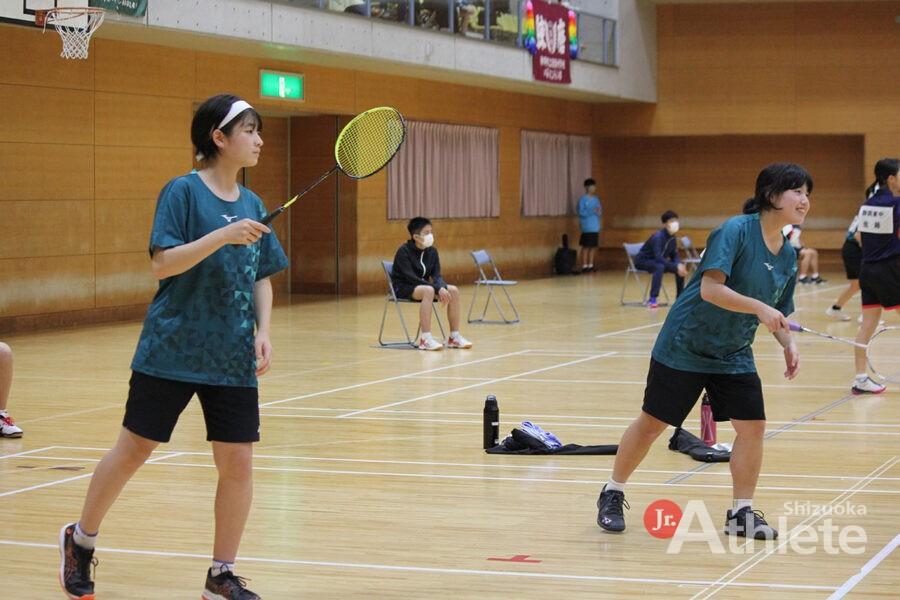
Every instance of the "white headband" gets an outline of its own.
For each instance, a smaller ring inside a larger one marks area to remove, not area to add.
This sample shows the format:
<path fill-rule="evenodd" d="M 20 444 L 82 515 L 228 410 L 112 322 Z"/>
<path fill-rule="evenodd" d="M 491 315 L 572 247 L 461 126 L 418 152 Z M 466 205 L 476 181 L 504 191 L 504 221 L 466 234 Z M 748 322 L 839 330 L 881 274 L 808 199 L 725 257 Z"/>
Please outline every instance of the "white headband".
<path fill-rule="evenodd" d="M 246 110 L 254 108 L 250 104 L 242 100 L 236 100 L 231 106 L 229 111 L 216 128 L 221 129 L 233 120 L 237 115 Z"/>

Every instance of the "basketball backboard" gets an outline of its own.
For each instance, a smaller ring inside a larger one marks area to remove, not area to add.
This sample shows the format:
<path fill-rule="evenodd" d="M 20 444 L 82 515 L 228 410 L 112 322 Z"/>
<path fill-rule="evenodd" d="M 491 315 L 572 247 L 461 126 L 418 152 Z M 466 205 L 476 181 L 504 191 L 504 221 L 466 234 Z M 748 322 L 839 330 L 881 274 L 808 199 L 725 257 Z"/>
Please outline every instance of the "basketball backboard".
<path fill-rule="evenodd" d="M 87 7 L 89 0 L 0 0 L 0 21 L 25 25 L 34 25 L 35 19 L 35 12 L 40 9 L 46 9 L 68 7 Z"/>

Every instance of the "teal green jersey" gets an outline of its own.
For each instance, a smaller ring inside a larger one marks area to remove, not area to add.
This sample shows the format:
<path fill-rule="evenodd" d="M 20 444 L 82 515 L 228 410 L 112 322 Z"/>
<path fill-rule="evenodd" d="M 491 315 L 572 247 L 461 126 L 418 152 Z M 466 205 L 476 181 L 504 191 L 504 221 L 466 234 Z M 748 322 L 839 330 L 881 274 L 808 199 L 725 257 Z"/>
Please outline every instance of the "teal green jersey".
<path fill-rule="evenodd" d="M 748 373 L 756 371 L 751 347 L 759 322 L 755 315 L 726 310 L 703 300 L 699 292 L 704 271 L 717 270 L 726 274 L 726 286 L 739 293 L 761 301 L 787 315 L 794 311 L 793 296 L 796 280 L 796 252 L 785 239 L 779 254 L 772 254 L 765 244 L 758 213 L 730 218 L 710 234 L 701 263 L 690 281 L 669 312 L 652 351 L 655 360 L 674 369 L 703 373 Z"/>
<path fill-rule="evenodd" d="M 254 286 L 256 282 L 285 268 L 289 262 L 273 231 L 252 245 L 226 245 L 187 271 L 160 281 L 158 290 L 149 308 L 132 365 L 133 370 L 157 377 L 204 384 L 249 387 L 256 387 L 255 364 L 255 325 Z M 150 239 L 150 250 L 171 248 L 192 242 L 232 222 L 246 218 L 260 220 L 267 212 L 258 195 L 241 186 L 238 201 L 228 202 L 214 195 L 195 172 L 175 179 L 165 186 L 159 196 Z"/>

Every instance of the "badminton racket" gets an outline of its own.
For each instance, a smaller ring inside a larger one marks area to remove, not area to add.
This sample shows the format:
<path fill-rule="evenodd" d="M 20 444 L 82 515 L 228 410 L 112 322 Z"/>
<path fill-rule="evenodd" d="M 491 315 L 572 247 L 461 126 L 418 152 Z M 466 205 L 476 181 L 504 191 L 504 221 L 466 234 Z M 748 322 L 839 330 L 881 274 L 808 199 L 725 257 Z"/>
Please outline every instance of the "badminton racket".
<path fill-rule="evenodd" d="M 335 143 L 335 156 L 336 164 L 308 187 L 262 219 L 261 223 L 268 224 L 300 198 L 313 189 L 338 170 L 353 179 L 363 179 L 373 175 L 385 167 L 395 155 L 405 140 L 406 130 L 404 119 L 396 109 L 389 107 L 378 107 L 366 111 L 356 116 L 342 129 Z"/>
<path fill-rule="evenodd" d="M 796 322 L 789 322 L 790 331 L 807 333 L 857 347 L 865 350 L 868 364 L 873 373 L 883 380 L 895 383 L 900 382 L 900 327 L 885 327 L 876 332 L 870 339 L 869 344 L 864 344 L 848 339 L 835 336 L 807 328 Z"/>

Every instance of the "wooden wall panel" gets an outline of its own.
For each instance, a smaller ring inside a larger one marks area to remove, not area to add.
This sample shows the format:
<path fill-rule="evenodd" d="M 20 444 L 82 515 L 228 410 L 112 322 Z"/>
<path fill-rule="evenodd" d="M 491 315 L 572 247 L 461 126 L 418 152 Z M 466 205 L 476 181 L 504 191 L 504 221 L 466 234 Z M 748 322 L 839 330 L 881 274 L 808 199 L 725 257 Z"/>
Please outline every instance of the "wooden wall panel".
<path fill-rule="evenodd" d="M 97 254 L 95 258 L 96 286 L 96 307 L 101 308 L 145 304 L 149 304 L 158 288 L 158 282 L 152 274 L 149 255 L 146 251 L 129 253 Z"/>
<path fill-rule="evenodd" d="M 79 201 L 5 201 L 0 204 L 4 222 L 10 224 L 0 238 L 0 258 L 13 258 L 80 255 L 93 253 L 94 243 L 93 218 L 93 203 L 85 200 Z"/>
<path fill-rule="evenodd" d="M 97 253 L 143 252 L 147 256 L 150 235 L 156 204 L 155 199 L 131 199 L 95 200 L 94 227 Z"/>
<path fill-rule="evenodd" d="M 0 23 L 0 57 L 5 57 L 0 62 L 0 83 L 56 88 L 89 90 L 93 89 L 94 60 L 92 55 L 86 60 L 65 60 L 60 57 L 61 43 L 59 36 L 50 32 L 46 35 L 42 35 L 40 30 Z"/>
<path fill-rule="evenodd" d="M 24 142 L 66 144 L 92 144 L 94 124 L 93 107 L 93 94 L 89 91 L 17 85 L 0 84 L 0 105 L 3 109 L 4 124 L 0 129 L 0 142 Z"/>
<path fill-rule="evenodd" d="M 95 144 L 100 145 L 181 148 L 191 149 L 190 126 L 193 114 L 192 102 L 186 99 L 104 92 L 96 92 L 95 109 L 96 121 Z"/>
<path fill-rule="evenodd" d="M 116 146 L 99 146 L 95 147 L 96 182 L 96 199 L 110 200 L 115 199 L 142 199 L 155 201 L 164 185 L 173 178 L 188 173 L 192 168 L 191 150 L 184 148 L 151 148 Z"/>
<path fill-rule="evenodd" d="M 0 170 L 3 180 L 0 186 L 0 200 L 66 200 L 93 199 L 94 189 L 93 185 L 94 171 L 93 146 L 22 143 L 0 143 Z"/>
<path fill-rule="evenodd" d="M 132 43 L 108 39 L 97 38 L 92 41 L 91 55 L 94 59 L 95 67 L 95 87 L 96 91 L 121 92 L 150 96 L 169 96 L 193 100 L 196 96 L 195 89 L 195 52 L 188 50 L 162 46 Z"/>
<path fill-rule="evenodd" d="M 0 259 L 0 317 L 72 311 L 94 307 L 94 259 L 91 255 L 53 257 Z"/>

